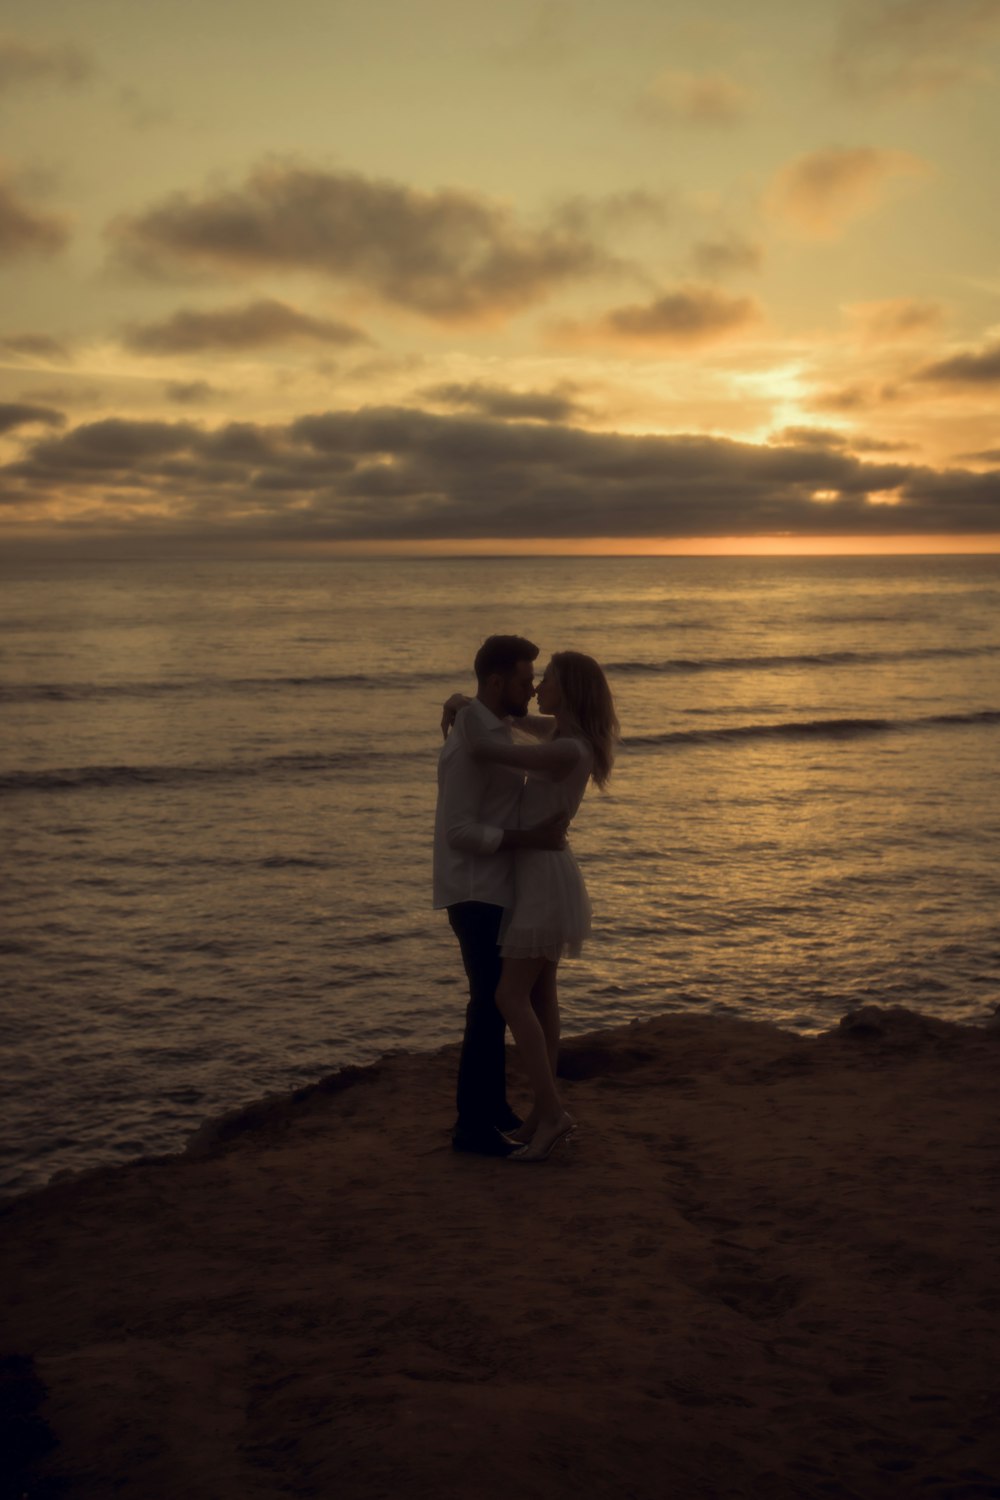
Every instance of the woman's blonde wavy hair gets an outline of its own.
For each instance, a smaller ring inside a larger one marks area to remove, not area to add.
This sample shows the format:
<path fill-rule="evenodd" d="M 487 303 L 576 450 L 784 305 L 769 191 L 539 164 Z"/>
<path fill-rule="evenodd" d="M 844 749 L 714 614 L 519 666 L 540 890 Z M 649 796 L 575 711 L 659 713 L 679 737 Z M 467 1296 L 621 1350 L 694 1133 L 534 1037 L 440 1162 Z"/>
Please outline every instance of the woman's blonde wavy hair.
<path fill-rule="evenodd" d="M 611 776 L 616 745 L 620 738 L 620 728 L 610 687 L 601 667 L 591 656 L 575 651 L 562 651 L 554 654 L 551 660 L 563 698 L 563 706 L 582 736 L 591 744 L 594 757 L 592 778 L 602 790 Z"/>

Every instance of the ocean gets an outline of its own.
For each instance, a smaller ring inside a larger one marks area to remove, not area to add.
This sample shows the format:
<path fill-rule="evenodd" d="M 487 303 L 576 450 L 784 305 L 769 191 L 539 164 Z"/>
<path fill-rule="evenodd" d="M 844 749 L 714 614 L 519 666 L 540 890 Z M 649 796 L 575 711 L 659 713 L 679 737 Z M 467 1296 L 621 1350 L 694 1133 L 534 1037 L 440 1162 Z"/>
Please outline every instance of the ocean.
<path fill-rule="evenodd" d="M 0 583 L 0 826 L 4 848 L 1 1029 L 5 1055 L 2 1191 L 21 1192 L 64 1172 L 180 1148 L 203 1119 L 396 1049 L 431 1049 L 460 1038 L 466 996 L 460 960 L 444 914 L 430 910 L 430 857 L 441 700 L 456 689 L 472 691 L 471 660 L 480 641 L 495 630 L 529 635 L 542 650 L 583 649 L 604 663 L 618 703 L 625 741 L 607 794 L 590 790 L 570 835 L 595 904 L 595 936 L 581 959 L 561 966 L 563 1025 L 567 1035 L 669 1010 L 743 1016 L 814 1034 L 860 1003 L 897 1004 L 981 1024 L 1000 1001 L 1000 780 L 1000 557 L 862 559 L 534 558 L 527 559 L 61 562 L 8 565 Z"/>

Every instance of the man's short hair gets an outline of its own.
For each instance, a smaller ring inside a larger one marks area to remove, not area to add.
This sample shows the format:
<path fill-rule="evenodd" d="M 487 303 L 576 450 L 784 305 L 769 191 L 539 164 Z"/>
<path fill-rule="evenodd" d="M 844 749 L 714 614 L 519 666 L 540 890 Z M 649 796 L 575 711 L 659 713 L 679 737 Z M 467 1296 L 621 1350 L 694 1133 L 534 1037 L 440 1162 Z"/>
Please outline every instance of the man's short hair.
<path fill-rule="evenodd" d="M 505 677 L 511 675 L 520 661 L 534 661 L 539 653 L 539 647 L 525 638 L 514 635 L 493 635 L 486 639 L 477 652 L 474 663 L 474 670 L 478 683 L 483 683 L 494 673 Z"/>

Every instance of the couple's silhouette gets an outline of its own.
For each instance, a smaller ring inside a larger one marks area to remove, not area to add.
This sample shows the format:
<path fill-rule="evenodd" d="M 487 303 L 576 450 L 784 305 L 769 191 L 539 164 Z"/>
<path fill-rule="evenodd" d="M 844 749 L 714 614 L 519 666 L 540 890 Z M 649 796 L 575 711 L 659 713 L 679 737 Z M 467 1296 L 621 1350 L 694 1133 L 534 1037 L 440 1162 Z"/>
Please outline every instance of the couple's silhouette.
<path fill-rule="evenodd" d="M 556 1083 L 559 1035 L 557 972 L 562 956 L 576 956 L 590 931 L 591 909 L 582 875 L 567 842 L 567 830 L 591 779 L 603 788 L 611 772 L 618 727 L 612 696 L 601 667 L 590 656 L 570 651 L 555 653 L 535 690 L 536 645 L 521 636 L 488 637 L 475 656 L 476 697 L 454 694 L 444 705 L 434 846 L 434 907 L 446 907 L 470 984 L 457 1087 L 458 1116 L 452 1138 L 455 1149 L 527 1162 L 543 1161 L 576 1124 L 562 1104 Z M 534 1094 L 530 1111 L 523 1121 L 512 1111 L 506 1096 L 505 1029 L 509 1025 Z M 527 710 L 536 692 L 539 714 Z"/>

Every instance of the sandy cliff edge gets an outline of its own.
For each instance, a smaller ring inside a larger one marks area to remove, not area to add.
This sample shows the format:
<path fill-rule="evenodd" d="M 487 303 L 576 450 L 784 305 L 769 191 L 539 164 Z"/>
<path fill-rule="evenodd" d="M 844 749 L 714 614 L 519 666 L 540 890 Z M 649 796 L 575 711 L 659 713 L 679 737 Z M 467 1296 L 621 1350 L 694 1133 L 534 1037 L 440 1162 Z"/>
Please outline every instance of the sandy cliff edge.
<path fill-rule="evenodd" d="M 391 1057 L 208 1123 L 181 1154 L 88 1173 L 4 1205 L 0 1273 L 9 1290 L 6 1347 L 35 1363 L 9 1375 L 14 1407 L 31 1408 L 23 1380 L 35 1379 L 35 1436 L 43 1420 L 58 1446 L 26 1448 L 17 1494 L 250 1500 L 259 1496 L 597 1497 L 842 1496 L 1000 1497 L 1000 1334 L 997 1077 L 1000 1034 L 873 1007 L 808 1040 L 760 1023 L 673 1014 L 567 1041 L 560 1070 L 579 1135 L 546 1164 L 532 1167 L 453 1154 L 448 1141 L 456 1050 Z M 10 1429 L 25 1436 L 33 1417 L 23 1409 Z"/>

